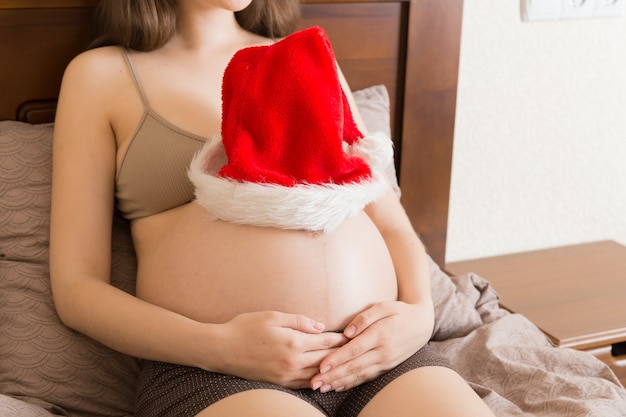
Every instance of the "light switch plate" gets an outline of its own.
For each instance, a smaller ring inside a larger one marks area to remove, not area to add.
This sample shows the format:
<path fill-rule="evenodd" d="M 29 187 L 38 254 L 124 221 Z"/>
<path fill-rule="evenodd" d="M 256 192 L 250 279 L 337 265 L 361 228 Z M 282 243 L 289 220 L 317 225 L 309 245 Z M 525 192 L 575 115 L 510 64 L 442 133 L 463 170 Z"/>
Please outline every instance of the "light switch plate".
<path fill-rule="evenodd" d="M 545 20 L 552 20 L 559 19 L 563 0 L 521 0 L 521 8 L 522 20 L 526 21 Z"/>
<path fill-rule="evenodd" d="M 523 21 L 535 21 L 558 20 L 611 17 L 618 17 L 626 15 L 626 0 L 520 0 L 521 15 Z"/>
<path fill-rule="evenodd" d="M 595 17 L 616 17 L 623 16 L 626 8 L 626 0 L 595 0 L 594 10 L 593 15 Z"/>
<path fill-rule="evenodd" d="M 596 0 L 563 0 L 561 8 L 560 19 L 573 19 L 590 18 L 593 16 Z"/>

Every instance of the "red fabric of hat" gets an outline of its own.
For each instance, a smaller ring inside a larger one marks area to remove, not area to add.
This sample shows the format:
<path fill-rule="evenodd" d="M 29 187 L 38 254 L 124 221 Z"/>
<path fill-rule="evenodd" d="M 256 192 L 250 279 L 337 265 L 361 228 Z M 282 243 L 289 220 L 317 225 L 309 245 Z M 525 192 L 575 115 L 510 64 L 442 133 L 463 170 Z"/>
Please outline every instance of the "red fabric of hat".
<path fill-rule="evenodd" d="M 247 48 L 236 53 L 225 71 L 223 80 L 222 139 L 229 163 L 220 170 L 219 175 L 240 181 L 261 182 L 292 186 L 299 183 L 316 184 L 328 183 L 341 184 L 363 180 L 371 176 L 370 168 L 362 159 L 345 153 L 342 143 L 352 144 L 363 136 L 355 124 L 348 102 L 340 83 L 334 55 L 327 37 L 320 28 L 314 27 L 296 33 L 272 45 Z"/>

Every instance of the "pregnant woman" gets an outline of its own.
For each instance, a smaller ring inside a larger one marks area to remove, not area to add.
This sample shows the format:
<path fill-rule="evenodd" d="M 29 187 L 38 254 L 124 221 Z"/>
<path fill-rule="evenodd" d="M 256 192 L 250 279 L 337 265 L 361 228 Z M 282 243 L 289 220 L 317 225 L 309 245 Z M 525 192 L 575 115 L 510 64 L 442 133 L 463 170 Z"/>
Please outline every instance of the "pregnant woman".
<path fill-rule="evenodd" d="M 369 189 L 336 223 L 321 215 L 324 228 L 285 225 L 271 216 L 269 224 L 226 218 L 219 211 L 234 212 L 227 202 L 211 205 L 219 190 L 196 183 L 198 200 L 187 174 L 191 161 L 206 143 L 208 151 L 197 158 L 199 176 L 232 183 L 258 182 L 259 170 L 242 173 L 236 155 L 261 155 L 256 161 L 266 161 L 268 153 L 246 152 L 253 143 L 223 134 L 224 161 L 215 138 L 230 120 L 248 120 L 245 95 L 228 102 L 226 70 L 237 51 L 266 51 L 293 30 L 299 4 L 294 1 L 226 0 L 114 0 L 99 2 L 101 36 L 94 48 L 76 57 L 67 68 L 62 85 L 55 127 L 50 266 L 54 298 L 60 316 L 66 324 L 113 348 L 145 359 L 137 394 L 137 416 L 339 416 L 492 415 L 481 400 L 428 343 L 434 323 L 427 256 L 396 196 L 363 151 L 364 157 L 331 153 L 323 172 L 331 172 L 331 182 L 344 186 L 355 183 Z M 127 294 L 109 285 L 111 222 L 114 208 L 129 219 L 138 260 L 137 297 Z M 339 109 L 334 126 L 342 126 L 342 141 L 359 144 L 362 126 L 343 78 L 337 71 L 334 109 Z M 232 104 L 237 117 L 229 118 L 222 101 Z M 293 172 L 296 167 L 290 165 L 279 173 Z M 299 131 L 306 130 L 307 121 L 303 117 Z M 270 91 L 266 100 L 281 99 Z"/>

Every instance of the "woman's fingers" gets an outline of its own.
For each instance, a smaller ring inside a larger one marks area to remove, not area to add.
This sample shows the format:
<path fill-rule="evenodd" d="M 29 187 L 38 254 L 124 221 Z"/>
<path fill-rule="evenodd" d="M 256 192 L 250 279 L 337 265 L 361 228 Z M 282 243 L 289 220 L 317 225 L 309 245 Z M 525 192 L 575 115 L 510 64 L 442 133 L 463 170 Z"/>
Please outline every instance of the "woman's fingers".
<path fill-rule="evenodd" d="M 379 304 L 376 304 L 360 313 L 356 315 L 346 327 L 344 334 L 346 337 L 353 338 L 364 332 L 368 327 L 391 314 L 387 308 L 386 310 L 384 302 Z"/>
<path fill-rule="evenodd" d="M 330 385 L 335 389 L 339 387 L 352 387 L 378 376 L 379 364 L 382 358 L 381 352 L 377 348 L 378 344 L 376 335 L 371 332 L 364 332 L 354 339 L 330 353 L 329 355 L 322 359 L 318 372 L 310 382 L 310 386 L 314 389 Z"/>
<path fill-rule="evenodd" d="M 276 312 L 272 312 L 269 314 L 274 314 L 276 319 L 276 325 L 307 333 L 311 333 L 316 334 L 324 331 L 325 325 L 322 323 L 303 315 L 291 314 Z"/>
<path fill-rule="evenodd" d="M 380 355 L 376 350 L 371 350 L 350 361 L 336 367 L 324 374 L 320 374 L 321 378 L 313 378 L 309 385 L 313 389 L 320 389 L 321 392 L 326 392 L 332 390 L 341 391 L 350 389 L 363 383 L 374 379 L 385 372 L 381 366 Z"/>

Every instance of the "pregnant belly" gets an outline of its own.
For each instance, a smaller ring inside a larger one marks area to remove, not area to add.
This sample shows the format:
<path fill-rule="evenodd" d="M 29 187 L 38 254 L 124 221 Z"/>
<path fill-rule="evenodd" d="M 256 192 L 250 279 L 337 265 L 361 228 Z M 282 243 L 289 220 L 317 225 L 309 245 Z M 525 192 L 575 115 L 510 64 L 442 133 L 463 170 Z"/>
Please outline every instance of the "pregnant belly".
<path fill-rule="evenodd" d="M 363 214 L 347 221 L 332 233 L 316 233 L 241 226 L 220 222 L 208 221 L 203 218 L 180 225 L 160 240 L 160 244 L 140 249 L 137 294 L 141 298 L 201 321 L 217 323 L 226 322 L 240 313 L 258 311 L 278 311 L 305 315 L 325 323 L 327 330 L 342 330 L 354 315 L 377 302 L 397 299 L 397 288 L 394 269 L 384 241 L 367 216 Z"/>

